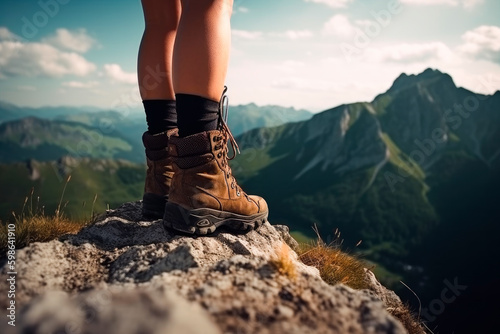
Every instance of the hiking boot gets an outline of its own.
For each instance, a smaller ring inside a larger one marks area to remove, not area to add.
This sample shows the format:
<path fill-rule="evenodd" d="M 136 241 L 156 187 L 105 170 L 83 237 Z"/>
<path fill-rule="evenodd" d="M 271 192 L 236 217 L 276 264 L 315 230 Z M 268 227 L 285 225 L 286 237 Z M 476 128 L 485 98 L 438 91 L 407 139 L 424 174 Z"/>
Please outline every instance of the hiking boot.
<path fill-rule="evenodd" d="M 162 218 L 170 189 L 173 173 L 172 162 L 167 149 L 170 136 L 178 134 L 178 129 L 173 129 L 158 134 L 152 135 L 148 132 L 144 133 L 142 138 L 146 153 L 147 167 L 147 171 L 144 190 L 142 210 L 143 216 L 150 218 Z"/>
<path fill-rule="evenodd" d="M 219 129 L 195 134 L 182 138 L 173 135 L 169 141 L 169 154 L 172 158 L 174 173 L 168 201 L 165 207 L 163 223 L 166 227 L 179 231 L 191 234 L 203 235 L 213 233 L 218 227 L 223 225 L 234 231 L 249 231 L 258 227 L 266 221 L 268 216 L 268 207 L 266 202 L 263 198 L 246 194 L 237 183 L 228 164 L 229 157 L 228 140 L 233 147 L 233 151 L 236 153 L 237 145 L 222 115 L 221 106 L 219 112 Z"/>

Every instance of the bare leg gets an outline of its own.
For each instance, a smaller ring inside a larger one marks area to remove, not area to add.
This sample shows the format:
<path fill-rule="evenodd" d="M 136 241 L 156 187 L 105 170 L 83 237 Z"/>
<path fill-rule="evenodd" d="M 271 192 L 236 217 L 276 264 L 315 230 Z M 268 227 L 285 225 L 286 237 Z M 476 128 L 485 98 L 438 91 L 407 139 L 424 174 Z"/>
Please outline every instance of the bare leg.
<path fill-rule="evenodd" d="M 174 100 L 175 96 L 172 81 L 172 59 L 175 37 L 181 13 L 181 7 L 180 0 L 142 0 L 145 22 L 145 30 L 141 41 L 138 58 L 138 80 L 141 96 L 143 100 L 153 100 L 157 99 Z"/>
<path fill-rule="evenodd" d="M 182 0 L 182 13 L 175 43 L 173 62 L 173 82 L 175 93 L 196 95 L 210 100 L 219 101 L 225 82 L 229 58 L 231 36 L 230 27 L 230 20 L 233 0 Z"/>
<path fill-rule="evenodd" d="M 176 104 L 172 81 L 172 60 L 174 43 L 181 12 L 180 0 L 142 0 L 145 22 L 145 29 L 138 54 L 138 83 L 145 110 L 148 129 L 143 135 L 142 139 L 146 150 L 147 171 L 144 190 L 142 210 L 144 217 L 161 218 L 169 192 L 173 173 L 171 161 L 166 150 L 170 136 L 176 133 L 177 123 Z"/>

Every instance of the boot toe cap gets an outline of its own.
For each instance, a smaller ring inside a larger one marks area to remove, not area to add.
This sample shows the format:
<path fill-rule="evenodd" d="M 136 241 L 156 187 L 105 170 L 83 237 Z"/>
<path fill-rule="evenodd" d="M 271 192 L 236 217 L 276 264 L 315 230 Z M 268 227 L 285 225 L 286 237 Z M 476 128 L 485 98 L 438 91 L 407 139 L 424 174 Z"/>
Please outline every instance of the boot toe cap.
<path fill-rule="evenodd" d="M 261 213 L 268 212 L 268 207 L 267 203 L 262 197 L 254 195 L 249 195 L 249 198 L 254 202 L 255 202 L 258 208 L 258 213 Z"/>

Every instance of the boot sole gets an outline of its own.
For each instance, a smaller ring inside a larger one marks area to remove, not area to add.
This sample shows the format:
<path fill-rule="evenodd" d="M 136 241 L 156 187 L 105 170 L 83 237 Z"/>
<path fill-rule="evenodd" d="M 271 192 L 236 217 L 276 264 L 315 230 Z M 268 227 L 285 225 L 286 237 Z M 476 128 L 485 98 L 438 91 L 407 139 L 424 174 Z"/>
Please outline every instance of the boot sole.
<path fill-rule="evenodd" d="M 247 232 L 258 228 L 267 220 L 268 212 L 260 213 L 251 216 L 239 215 L 234 213 L 206 208 L 188 210 L 174 203 L 167 202 L 163 218 L 163 227 L 189 234 L 204 235 L 214 233 L 218 227 L 225 226 L 229 229 L 235 232 Z"/>
<path fill-rule="evenodd" d="M 143 196 L 142 209 L 142 213 L 143 217 L 156 219 L 160 219 L 163 217 L 165 209 L 165 204 L 167 203 L 168 197 L 155 194 L 151 193 L 145 193 Z"/>

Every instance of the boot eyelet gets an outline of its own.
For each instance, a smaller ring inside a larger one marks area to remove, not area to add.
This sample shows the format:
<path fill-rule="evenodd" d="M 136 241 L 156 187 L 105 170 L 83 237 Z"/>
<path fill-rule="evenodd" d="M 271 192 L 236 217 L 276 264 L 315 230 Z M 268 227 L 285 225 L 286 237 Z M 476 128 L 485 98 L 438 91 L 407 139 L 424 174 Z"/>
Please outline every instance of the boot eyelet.
<path fill-rule="evenodd" d="M 217 155 L 218 158 L 221 158 L 222 156 L 221 152 L 220 154 L 219 152 Z"/>
<path fill-rule="evenodd" d="M 238 190 L 236 194 L 237 194 L 238 198 L 241 194 L 239 190 Z"/>

